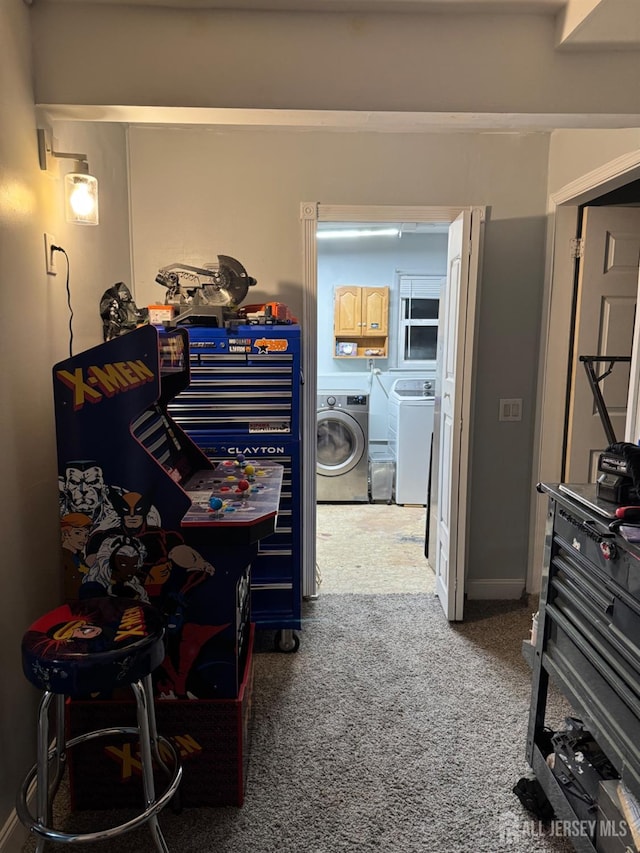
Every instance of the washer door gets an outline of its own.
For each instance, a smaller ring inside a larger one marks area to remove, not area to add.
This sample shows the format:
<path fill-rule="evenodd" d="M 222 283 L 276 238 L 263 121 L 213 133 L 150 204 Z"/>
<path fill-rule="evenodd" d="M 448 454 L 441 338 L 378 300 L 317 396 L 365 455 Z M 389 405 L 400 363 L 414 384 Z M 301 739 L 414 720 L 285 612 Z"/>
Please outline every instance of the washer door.
<path fill-rule="evenodd" d="M 357 466 L 366 450 L 365 436 L 362 427 L 351 415 L 340 410 L 324 410 L 317 413 L 317 473 L 324 476 L 333 477 L 343 475 L 349 472 Z"/>

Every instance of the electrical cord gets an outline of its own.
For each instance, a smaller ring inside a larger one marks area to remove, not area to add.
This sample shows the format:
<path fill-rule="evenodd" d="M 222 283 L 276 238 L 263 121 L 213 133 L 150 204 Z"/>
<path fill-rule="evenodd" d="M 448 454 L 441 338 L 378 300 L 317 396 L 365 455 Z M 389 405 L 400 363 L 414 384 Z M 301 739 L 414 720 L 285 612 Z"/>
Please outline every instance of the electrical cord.
<path fill-rule="evenodd" d="M 73 357 L 73 321 L 74 315 L 71 303 L 70 284 L 70 266 L 68 256 L 64 248 L 56 245 L 51 245 L 51 252 L 60 252 L 65 256 L 67 269 L 66 280 L 67 303 L 69 311 L 69 322 L 68 326 L 69 330 L 69 357 Z"/>
<path fill-rule="evenodd" d="M 382 381 L 380 377 L 380 372 L 378 371 L 379 372 L 374 372 L 374 374 L 378 383 L 382 389 L 382 390 L 384 394 L 387 399 L 389 398 L 389 394 Z"/>

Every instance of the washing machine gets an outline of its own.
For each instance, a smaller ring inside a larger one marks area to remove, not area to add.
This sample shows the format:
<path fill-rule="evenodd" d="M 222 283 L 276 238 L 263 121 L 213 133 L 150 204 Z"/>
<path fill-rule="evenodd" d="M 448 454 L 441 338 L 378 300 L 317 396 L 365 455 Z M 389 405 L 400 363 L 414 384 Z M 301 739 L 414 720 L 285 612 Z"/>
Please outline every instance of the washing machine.
<path fill-rule="evenodd" d="M 319 392 L 317 399 L 317 500 L 321 502 L 368 502 L 368 440 L 369 396 L 367 392 L 341 390 L 334 392 Z"/>
<path fill-rule="evenodd" d="M 390 390 L 388 404 L 388 445 L 395 461 L 395 503 L 400 504 L 410 504 L 427 505 L 431 435 L 433 431 L 435 397 L 433 380 L 420 378 L 399 378 L 393 384 Z"/>

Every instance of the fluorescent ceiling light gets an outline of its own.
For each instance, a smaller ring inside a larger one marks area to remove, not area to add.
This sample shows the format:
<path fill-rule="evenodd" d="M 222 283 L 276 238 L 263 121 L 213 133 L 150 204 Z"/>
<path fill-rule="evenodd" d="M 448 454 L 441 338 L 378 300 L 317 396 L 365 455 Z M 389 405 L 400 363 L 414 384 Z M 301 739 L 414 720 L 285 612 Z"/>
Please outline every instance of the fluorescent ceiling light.
<path fill-rule="evenodd" d="M 317 231 L 317 239 L 350 238 L 366 237 L 389 236 L 398 237 L 401 231 L 397 228 L 381 228 L 377 229 L 342 229 Z"/>

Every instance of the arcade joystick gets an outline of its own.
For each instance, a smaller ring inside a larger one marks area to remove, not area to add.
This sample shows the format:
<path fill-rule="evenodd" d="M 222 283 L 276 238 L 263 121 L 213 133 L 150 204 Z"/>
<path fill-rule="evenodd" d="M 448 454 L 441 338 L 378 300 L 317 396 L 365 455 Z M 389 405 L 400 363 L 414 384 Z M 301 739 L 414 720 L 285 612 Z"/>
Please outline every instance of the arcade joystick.
<path fill-rule="evenodd" d="M 245 503 L 248 497 L 247 491 L 249 490 L 250 484 L 247 480 L 243 479 L 238 481 L 237 486 L 237 490 L 242 493 L 243 504 Z"/>
<path fill-rule="evenodd" d="M 255 472 L 255 466 L 249 463 L 247 463 L 244 468 L 244 473 L 249 481 L 253 480 Z"/>
<path fill-rule="evenodd" d="M 221 515 L 224 505 L 223 501 L 218 497 L 212 495 L 209 499 L 209 505 L 214 515 L 214 517 L 219 518 Z"/>

